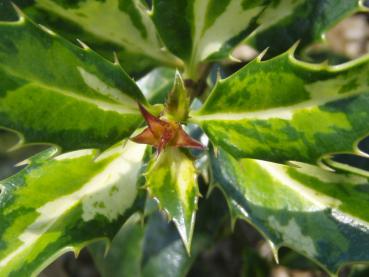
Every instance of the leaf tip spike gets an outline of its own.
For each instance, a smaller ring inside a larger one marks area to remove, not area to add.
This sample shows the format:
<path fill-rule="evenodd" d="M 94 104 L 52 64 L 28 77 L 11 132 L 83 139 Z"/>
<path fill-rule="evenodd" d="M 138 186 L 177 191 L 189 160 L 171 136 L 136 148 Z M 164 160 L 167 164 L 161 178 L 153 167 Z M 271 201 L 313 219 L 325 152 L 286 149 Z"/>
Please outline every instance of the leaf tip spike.
<path fill-rule="evenodd" d="M 19 21 L 24 21 L 26 17 L 24 13 L 22 11 L 17 5 L 12 2 L 10 2 L 12 6 L 17 14 L 19 18 Z"/>
<path fill-rule="evenodd" d="M 86 50 L 90 50 L 90 47 L 82 41 L 80 39 L 76 39 L 78 43 L 79 43 L 82 48 L 82 49 Z"/>
<path fill-rule="evenodd" d="M 118 55 L 114 50 L 113 54 L 114 58 L 114 65 L 120 65 L 120 61 L 119 60 Z"/>
<path fill-rule="evenodd" d="M 297 49 L 300 44 L 300 40 L 297 40 L 287 51 L 287 54 L 288 52 L 289 56 L 294 57 L 295 53 Z"/>
<path fill-rule="evenodd" d="M 261 62 L 263 58 L 266 54 L 269 49 L 269 47 L 265 48 L 256 58 L 256 60 L 259 62 Z"/>

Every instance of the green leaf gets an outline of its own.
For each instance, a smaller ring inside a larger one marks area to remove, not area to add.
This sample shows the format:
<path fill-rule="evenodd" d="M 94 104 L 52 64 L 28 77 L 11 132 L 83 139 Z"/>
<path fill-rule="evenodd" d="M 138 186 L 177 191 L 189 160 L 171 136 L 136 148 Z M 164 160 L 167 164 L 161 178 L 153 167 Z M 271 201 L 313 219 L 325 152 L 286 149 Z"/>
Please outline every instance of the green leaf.
<path fill-rule="evenodd" d="M 224 226 L 229 226 L 229 221 L 228 208 L 224 198 L 220 191 L 216 190 L 206 199 L 202 198 L 199 202 L 199 210 L 192 245 L 191 255 L 188 255 L 177 230 L 172 222 L 168 223 L 163 214 L 157 212 L 157 205 L 149 198 L 146 204 L 150 206 L 148 214 L 145 224 L 139 221 L 140 217 L 136 216 L 132 216 L 125 224 L 114 239 L 109 250 L 106 255 L 106 248 L 104 242 L 99 242 L 89 247 L 99 270 L 103 277 L 139 276 L 158 276 L 165 277 L 186 276 L 192 265 L 196 260 L 200 253 L 209 249 L 214 242 L 223 236 L 223 230 Z M 202 266 L 201 263 L 197 263 L 197 267 Z"/>
<path fill-rule="evenodd" d="M 89 147 L 105 148 L 125 137 L 129 136 L 142 120 L 137 107 L 137 102 L 147 103 L 145 99 L 134 82 L 121 68 L 118 64 L 112 64 L 87 48 L 82 49 L 64 40 L 50 31 L 37 27 L 21 14 L 17 21 L 5 22 L 0 22 L 0 125 L 19 131 L 24 134 L 26 140 L 30 142 L 38 142 L 42 141 L 56 143 L 68 150 Z M 10 12 L 14 9 L 4 7 Z"/>
<path fill-rule="evenodd" d="M 161 67 L 153 70 L 147 74 L 137 81 L 137 84 L 145 96 L 151 104 L 161 104 L 165 102 L 165 100 L 173 85 L 173 81 L 175 78 L 175 70 L 167 68 Z"/>
<path fill-rule="evenodd" d="M 248 159 L 237 160 L 223 150 L 219 150 L 217 155 L 211 154 L 212 172 L 215 181 L 224 193 L 232 210 L 236 211 L 239 217 L 251 222 L 269 241 L 276 255 L 279 247 L 286 246 L 295 250 L 318 263 L 331 273 L 336 273 L 344 265 L 348 263 L 369 261 L 368 249 L 369 245 L 369 227 L 368 206 L 369 196 L 367 192 L 369 187 L 368 179 L 354 175 L 333 173 L 311 165 L 296 162 L 293 166 L 287 166 L 264 161 Z"/>
<path fill-rule="evenodd" d="M 187 119 L 189 111 L 190 101 L 190 97 L 186 88 L 183 80 L 179 72 L 177 70 L 175 77 L 174 84 L 172 89 L 168 96 L 167 102 L 166 103 L 165 116 L 169 117 L 172 120 L 179 122 L 183 122 Z"/>
<path fill-rule="evenodd" d="M 195 212 L 197 208 L 197 202 L 199 193 L 196 181 L 196 170 L 192 161 L 183 153 L 177 148 L 171 147 L 167 147 L 164 151 L 160 153 L 156 160 L 152 160 L 150 165 L 146 174 L 146 186 L 149 192 L 150 196 L 157 200 L 160 206 L 168 215 L 170 219 L 174 221 L 187 250 L 189 254 L 193 232 L 195 217 Z"/>
<path fill-rule="evenodd" d="M 363 153 L 363 155 L 361 156 L 346 154 L 337 155 L 332 157 L 328 157 L 322 160 L 324 164 L 328 165 L 331 168 L 339 172 L 343 172 L 345 173 L 349 172 L 353 174 L 360 175 L 369 178 L 369 173 L 368 169 L 369 161 L 367 154 Z M 341 159 L 337 160 L 337 158 L 338 157 Z M 368 151 L 368 149 L 364 150 Z"/>
<path fill-rule="evenodd" d="M 142 160 L 146 147 L 129 141 L 119 143 L 99 155 L 95 149 L 80 150 L 56 156 L 56 148 L 51 148 L 31 158 L 28 166 L 17 174 L 1 182 L 1 190 L 0 201 L 1 205 L 0 216 L 1 225 L 0 232 L 0 276 L 35 276 L 46 266 L 63 253 L 73 250 L 77 254 L 81 248 L 92 241 L 103 238 L 112 238 L 119 229 L 121 225 L 132 213 L 137 211 L 139 202 L 137 182 L 142 164 Z"/>
<path fill-rule="evenodd" d="M 26 14 L 34 21 L 54 31 L 66 39 L 78 45 L 79 45 L 78 40 L 82 41 L 95 51 L 110 60 L 113 60 L 118 58 L 127 73 L 135 77 L 141 77 L 151 69 L 159 64 L 158 62 L 140 53 L 132 52 L 121 46 L 109 41 L 107 41 L 100 37 L 96 37 L 94 34 L 87 32 L 79 25 L 66 19 L 45 10 L 38 8 L 34 1 L 22 0 L 14 0 L 13 2 Z"/>
<path fill-rule="evenodd" d="M 96 266 L 102 277 L 109 277 L 140 276 L 141 266 L 143 239 L 145 231 L 143 226 L 138 223 L 139 217 L 134 215 L 132 219 L 129 219 L 113 239 L 108 251 L 107 251 L 105 242 L 99 242 L 92 244 L 89 248 Z M 134 222 L 130 222 L 133 218 Z"/>
<path fill-rule="evenodd" d="M 154 9 L 153 18 L 161 36 L 170 50 L 187 62 L 188 75 L 192 78 L 198 78 L 197 67 L 202 61 L 228 57 L 234 46 L 248 38 L 253 38 L 255 46 L 264 48 L 275 45 L 276 51 L 284 50 L 301 38 L 305 45 L 313 40 L 320 37 L 323 31 L 345 16 L 360 9 L 359 0 L 338 1 L 334 0 L 310 0 L 306 1 L 284 0 L 255 0 L 251 1 L 239 0 L 194 0 L 190 1 L 182 0 L 167 1 L 163 0 L 153 0 Z"/>
<path fill-rule="evenodd" d="M 199 111 L 192 114 L 192 121 L 199 123 L 215 145 L 220 146 L 233 155 L 240 158 L 253 158 L 282 163 L 291 160 L 315 164 L 322 156 L 337 152 L 360 152 L 357 148 L 357 141 L 365 136 L 369 130 L 369 109 L 369 86 L 368 82 L 369 70 L 369 56 L 358 60 L 338 66 L 329 66 L 325 64 L 314 65 L 295 60 L 292 50 L 270 60 L 260 62 L 260 57 L 250 63 L 227 79 L 219 81 L 204 105 Z"/>
<path fill-rule="evenodd" d="M 133 53 L 142 54 L 160 62 L 163 64 L 180 67 L 182 62 L 165 49 L 156 30 L 156 28 L 149 16 L 149 12 L 145 2 L 141 0 L 111 0 L 105 1 L 85 0 L 69 1 L 47 0 L 35 0 L 35 8 L 55 15 L 67 21 L 79 26 L 82 30 L 94 36 L 101 41 L 113 44 L 122 48 L 129 52 Z M 17 0 L 21 3 L 25 1 Z"/>
<path fill-rule="evenodd" d="M 174 225 L 167 222 L 167 220 L 157 213 L 149 218 L 146 230 L 144 241 L 143 263 L 142 276 L 146 277 L 155 276 L 170 277 L 179 276 L 186 276 L 195 260 L 202 250 L 204 250 L 210 242 L 209 237 L 205 234 L 199 232 L 194 237 L 192 245 L 191 255 L 188 255 L 187 249 L 185 248 L 179 235 Z"/>
<path fill-rule="evenodd" d="M 290 48 L 296 41 L 300 41 L 300 48 L 308 45 L 313 42 L 323 40 L 325 32 L 341 20 L 348 17 L 353 14 L 360 11 L 368 11 L 363 5 L 363 1 L 359 0 L 347 0 L 343 1 L 331 0 L 307 0 L 303 1 L 295 1 L 296 5 L 293 12 L 281 20 L 275 21 L 275 12 L 270 8 L 257 20 L 261 26 L 252 34 L 248 38 L 245 42 L 262 51 L 268 47 L 268 55 L 273 56 L 282 53 Z M 294 1 L 285 1 L 285 8 Z M 280 12 L 285 12 L 281 6 Z M 266 24 L 267 28 L 263 27 Z"/>
<path fill-rule="evenodd" d="M 112 245 L 107 255 L 104 255 L 105 249 L 104 244 L 101 242 L 90 247 L 91 252 L 102 276 L 102 277 L 143 276 L 147 277 L 151 276 L 172 277 L 186 276 L 192 264 L 201 250 L 209 243 L 209 240 L 204 238 L 204 235 L 194 236 L 193 249 L 191 256 L 188 255 L 175 226 L 169 223 L 158 213 L 155 213 L 148 218 L 148 223 L 144 226 L 137 224 L 126 224 L 112 241 Z"/>

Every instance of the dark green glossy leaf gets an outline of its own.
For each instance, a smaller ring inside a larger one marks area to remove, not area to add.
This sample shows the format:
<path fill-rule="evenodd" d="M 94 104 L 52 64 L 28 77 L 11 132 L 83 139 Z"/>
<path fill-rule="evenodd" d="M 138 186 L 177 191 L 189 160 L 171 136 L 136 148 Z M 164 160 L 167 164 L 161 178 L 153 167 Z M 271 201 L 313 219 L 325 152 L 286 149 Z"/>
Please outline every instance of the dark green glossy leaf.
<path fill-rule="evenodd" d="M 307 1 L 295 1 L 297 5 L 292 14 L 281 20 L 272 24 L 267 28 L 261 28 L 247 39 L 246 43 L 250 44 L 261 52 L 268 47 L 268 56 L 275 56 L 289 49 L 296 41 L 300 41 L 300 49 L 314 42 L 324 40 L 324 34 L 328 29 L 332 27 L 341 20 L 348 17 L 353 14 L 360 11 L 368 11 L 363 5 L 364 1 L 358 0 L 347 0 L 343 1 L 331 0 L 309 0 Z M 274 16 L 265 14 L 262 20 L 271 20 Z"/>
<path fill-rule="evenodd" d="M 141 265 L 143 241 L 145 231 L 143 226 L 139 222 L 139 215 L 134 215 L 121 229 L 116 235 L 107 249 L 105 242 L 97 242 L 89 247 L 90 252 L 94 260 L 96 266 L 102 277 L 110 277 L 141 276 Z"/>
<path fill-rule="evenodd" d="M 151 71 L 147 74 L 137 81 L 137 84 L 140 88 L 145 96 L 151 104 L 157 104 L 164 103 L 172 87 L 175 76 L 175 70 L 161 67 L 162 68 L 157 68 Z"/>
<path fill-rule="evenodd" d="M 93 245 L 90 249 L 99 269 L 103 277 L 141 276 L 146 277 L 152 276 L 171 277 L 175 277 L 186 276 L 192 263 L 208 241 L 203 234 L 194 238 L 192 254 L 189 256 L 174 225 L 167 222 L 165 218 L 158 213 L 154 213 L 149 217 L 146 225 L 144 226 L 138 222 L 134 224 L 127 223 L 120 231 L 114 239 L 107 255 L 104 255 L 105 249 L 105 245 L 101 243 Z"/>

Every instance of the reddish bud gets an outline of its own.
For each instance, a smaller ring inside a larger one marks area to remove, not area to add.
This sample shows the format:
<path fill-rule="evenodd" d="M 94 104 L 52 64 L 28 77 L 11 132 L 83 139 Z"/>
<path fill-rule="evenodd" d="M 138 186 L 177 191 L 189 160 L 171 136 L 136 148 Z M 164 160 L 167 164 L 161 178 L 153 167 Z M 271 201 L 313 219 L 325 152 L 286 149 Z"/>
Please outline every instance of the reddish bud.
<path fill-rule="evenodd" d="M 158 154 L 168 146 L 181 147 L 188 148 L 203 149 L 204 147 L 201 143 L 195 140 L 188 135 L 183 129 L 181 125 L 177 122 L 167 121 L 153 115 L 146 110 L 143 106 L 139 104 L 140 110 L 148 126 L 140 134 L 130 139 L 137 143 L 147 144 L 154 146 L 157 150 Z"/>

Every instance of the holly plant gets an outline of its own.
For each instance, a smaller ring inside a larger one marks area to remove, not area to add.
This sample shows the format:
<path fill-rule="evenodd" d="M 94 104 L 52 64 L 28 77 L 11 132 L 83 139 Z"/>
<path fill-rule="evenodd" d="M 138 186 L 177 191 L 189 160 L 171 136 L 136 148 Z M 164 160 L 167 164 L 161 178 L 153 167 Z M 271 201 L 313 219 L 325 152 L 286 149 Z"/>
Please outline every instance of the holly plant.
<path fill-rule="evenodd" d="M 350 154 L 362 159 L 368 156 L 359 145 L 369 132 L 369 55 L 337 65 L 310 62 L 306 53 L 311 44 L 324 39 L 324 33 L 344 18 L 367 9 L 362 1 L 354 0 L 100 0 L 0 0 L 0 127 L 19 139 L 13 145 L 2 142 L 1 149 L 8 154 L 43 143 L 48 147 L 17 164 L 18 172 L 1 181 L 0 210 L 0 276 L 35 276 L 64 252 L 73 251 L 77 255 L 81 249 L 98 240 L 104 240 L 108 257 L 103 260 L 101 244 L 90 248 L 107 276 L 185 276 L 197 255 L 213 244 L 225 222 L 230 225 L 238 219 L 248 221 L 265 237 L 277 259 L 280 246 L 288 247 L 309 258 L 333 276 L 346 264 L 369 262 L 369 171 L 335 159 L 336 154 Z M 231 54 L 238 45 L 249 45 L 262 54 L 243 64 Z M 109 268 L 110 247 L 120 257 L 121 265 Z M 239 68 L 228 76 L 223 69 L 230 63 Z M 228 205 L 226 213 L 221 208 L 223 199 Z M 161 213 L 174 225 L 168 225 L 161 217 Z M 119 239 L 113 239 L 119 230 Z"/>

